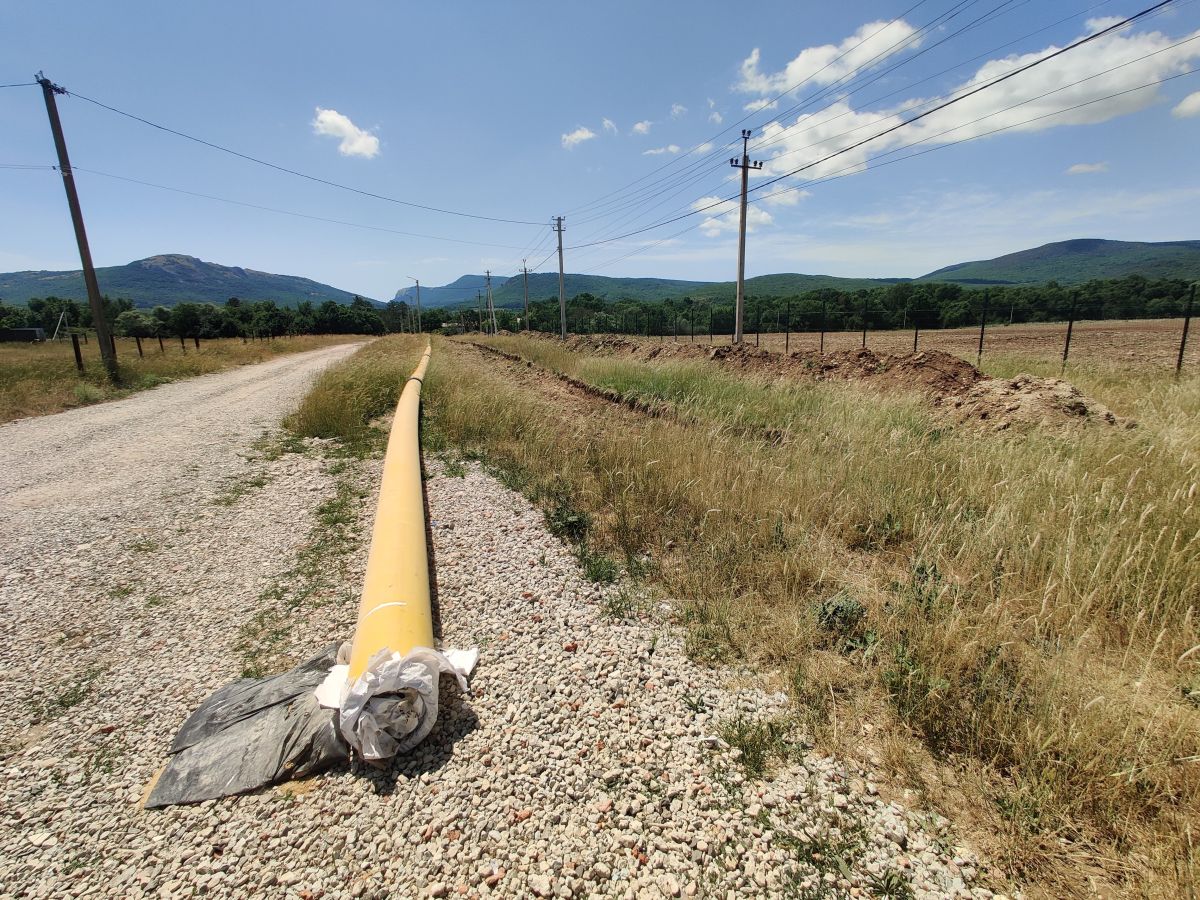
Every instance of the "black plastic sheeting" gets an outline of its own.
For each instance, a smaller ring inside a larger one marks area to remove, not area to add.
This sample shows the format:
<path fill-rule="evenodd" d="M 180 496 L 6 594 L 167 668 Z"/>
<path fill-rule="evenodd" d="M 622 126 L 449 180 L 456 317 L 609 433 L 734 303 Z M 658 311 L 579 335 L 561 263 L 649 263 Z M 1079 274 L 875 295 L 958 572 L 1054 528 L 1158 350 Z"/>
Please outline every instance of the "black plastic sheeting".
<path fill-rule="evenodd" d="M 349 749 L 337 730 L 337 710 L 321 708 L 313 694 L 336 661 L 336 643 L 291 671 L 262 679 L 243 679 L 222 688 L 207 699 L 183 725 L 172 743 L 170 759 L 146 802 L 147 809 L 236 795 L 291 779 L 317 774 L 349 760 Z"/>

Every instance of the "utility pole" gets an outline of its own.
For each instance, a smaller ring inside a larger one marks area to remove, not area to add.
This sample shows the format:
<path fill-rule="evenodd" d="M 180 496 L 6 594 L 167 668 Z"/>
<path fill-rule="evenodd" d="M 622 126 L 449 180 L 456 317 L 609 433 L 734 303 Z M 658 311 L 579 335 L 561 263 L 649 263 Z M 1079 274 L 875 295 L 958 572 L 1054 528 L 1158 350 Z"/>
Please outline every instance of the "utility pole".
<path fill-rule="evenodd" d="M 492 334 L 498 334 L 498 330 L 492 294 L 490 274 L 490 270 L 485 270 L 487 299 L 488 308 Z"/>
<path fill-rule="evenodd" d="M 66 94 L 65 89 L 54 84 L 39 72 L 36 80 L 41 86 L 59 162 L 60 173 L 62 177 L 78 246 L 89 304 L 104 366 L 111 381 L 117 383 L 119 376 L 111 333 L 104 316 L 103 304 L 90 251 L 67 149 L 56 105 L 56 94 Z"/>
<path fill-rule="evenodd" d="M 556 231 L 558 240 L 559 280 L 560 326 L 561 339 L 565 341 L 567 336 L 567 325 L 565 295 L 564 270 L 562 237 L 563 229 L 563 217 L 558 215 L 555 219 L 554 231 Z"/>
<path fill-rule="evenodd" d="M 528 276 L 527 259 L 522 260 L 523 265 L 522 268 L 524 280 L 524 322 L 525 330 L 529 331 L 529 308 L 528 285 Z"/>
<path fill-rule="evenodd" d="M 751 169 L 762 169 L 762 161 L 750 162 L 748 154 L 748 141 L 751 135 L 751 130 L 742 129 L 744 148 L 740 162 L 735 158 L 730 160 L 730 166 L 741 169 L 741 195 L 738 264 L 733 343 L 740 344 L 743 338 L 744 286 L 745 262 L 746 225 L 748 196 L 748 174 Z"/>
<path fill-rule="evenodd" d="M 418 333 L 423 333 L 423 329 L 421 319 L 420 290 L 420 280 L 412 276 L 407 276 L 416 283 L 415 293 L 416 299 L 416 308 L 417 330 Z"/>

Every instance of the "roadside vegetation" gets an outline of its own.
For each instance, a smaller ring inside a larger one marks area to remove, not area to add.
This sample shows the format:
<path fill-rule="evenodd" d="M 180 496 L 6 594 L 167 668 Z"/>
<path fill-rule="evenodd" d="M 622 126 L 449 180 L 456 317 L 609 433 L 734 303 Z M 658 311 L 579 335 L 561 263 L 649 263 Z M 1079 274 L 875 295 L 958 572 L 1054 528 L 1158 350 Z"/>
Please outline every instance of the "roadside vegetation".
<path fill-rule="evenodd" d="M 296 436 L 337 440 L 347 449 L 364 452 L 381 448 L 386 439 L 386 432 L 376 421 L 390 415 L 426 344 L 426 338 L 416 335 L 392 335 L 365 346 L 346 359 L 322 372 L 295 412 L 284 421 L 285 427 Z"/>
<path fill-rule="evenodd" d="M 546 339 L 501 336 L 488 342 L 536 364 L 516 368 L 457 341 L 439 342 L 425 386 L 427 446 L 454 446 L 479 458 L 559 519 L 586 521 L 589 552 L 609 554 L 674 597 L 692 657 L 707 661 L 742 660 L 759 666 L 766 680 L 792 692 L 798 717 L 830 751 L 871 757 L 961 824 L 987 855 L 1034 896 L 1074 896 L 1104 887 L 1150 896 L 1190 896 L 1200 872 L 1195 830 L 1200 810 L 1200 380 L 1094 369 L 1074 372 L 1078 385 L 1139 427 L 1031 428 L 1002 433 L 945 423 L 915 395 L 870 392 L 846 383 L 777 383 L 696 361 L 643 361 L 573 353 Z M 540 367 L 566 374 L 658 412 L 650 417 L 572 390 Z M 995 374 L 1025 369 L 1027 360 L 990 358 Z"/>
<path fill-rule="evenodd" d="M 355 340 L 353 335 L 310 335 L 246 342 L 239 338 L 203 340 L 198 350 L 190 339 L 182 348 L 178 341 L 165 340 L 161 352 L 157 339 L 142 339 L 144 358 L 139 358 L 134 339 L 120 338 L 116 340 L 121 382 L 114 387 L 106 378 L 95 337 L 81 347 L 86 371 L 78 373 L 70 342 L 20 343 L 0 343 L 0 423 L 114 399 L 176 380 L 220 371 L 237 366 L 262 362 L 284 354 L 307 351 Z"/>

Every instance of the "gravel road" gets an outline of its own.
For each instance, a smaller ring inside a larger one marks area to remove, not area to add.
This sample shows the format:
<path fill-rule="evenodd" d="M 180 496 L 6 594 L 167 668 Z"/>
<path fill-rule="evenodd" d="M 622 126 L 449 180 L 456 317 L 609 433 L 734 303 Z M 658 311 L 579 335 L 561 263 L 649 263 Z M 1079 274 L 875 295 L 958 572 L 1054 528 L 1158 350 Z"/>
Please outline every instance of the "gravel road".
<path fill-rule="evenodd" d="M 763 779 L 748 778 L 736 752 L 714 737 L 723 722 L 771 720 L 784 713 L 786 697 L 761 694 L 744 672 L 700 668 L 686 659 L 681 635 L 626 588 L 590 584 L 535 508 L 476 467 L 429 462 L 428 489 L 445 644 L 483 649 L 471 696 L 452 696 L 447 679 L 440 723 L 421 749 L 384 774 L 353 768 L 255 795 L 151 812 L 140 805 L 176 728 L 205 696 L 251 667 L 276 671 L 351 633 L 380 463 L 336 457 L 314 441 L 299 453 L 259 440 L 298 399 L 313 372 L 349 351 L 341 346 L 161 388 L 126 400 L 0 427 L 0 664 L 4 671 L 0 714 L 0 895 L 9 896 L 527 897 L 830 896 L 992 897 L 981 865 L 942 820 L 885 799 L 873 775 L 809 751 Z"/>

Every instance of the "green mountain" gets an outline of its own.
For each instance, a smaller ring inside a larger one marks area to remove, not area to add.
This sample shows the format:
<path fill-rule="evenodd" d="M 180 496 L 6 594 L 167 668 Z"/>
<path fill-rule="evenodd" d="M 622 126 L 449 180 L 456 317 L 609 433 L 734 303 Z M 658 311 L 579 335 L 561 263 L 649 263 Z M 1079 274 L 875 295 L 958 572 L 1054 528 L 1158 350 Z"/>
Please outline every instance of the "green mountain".
<path fill-rule="evenodd" d="M 638 301 L 654 301 L 689 296 L 695 299 L 726 299 L 735 296 L 735 282 L 709 282 L 654 278 L 620 278 L 566 273 L 564 277 L 565 294 L 570 297 L 587 292 L 598 298 L 611 301 L 626 299 Z M 899 279 L 858 279 L 816 275 L 778 274 L 747 279 L 747 294 L 788 296 L 823 287 L 831 287 L 849 290 L 893 283 Z M 456 309 L 475 306 L 477 289 L 483 291 L 484 276 L 466 275 L 447 286 L 431 288 L 421 287 L 422 306 Z M 523 306 L 524 292 L 523 277 L 518 275 L 503 281 L 493 278 L 493 300 L 497 307 L 515 309 Z M 529 294 L 531 301 L 558 296 L 558 273 L 531 273 L 529 277 Z M 406 288 L 396 294 L 396 299 L 412 303 L 414 294 L 412 288 Z"/>
<path fill-rule="evenodd" d="M 1148 278 L 1180 278 L 1186 280 L 1200 278 L 1200 241 L 1180 241 L 1149 243 L 1091 239 L 1077 239 L 1053 243 L 987 260 L 961 263 L 936 270 L 916 280 L 950 282 L 969 285 L 1037 284 L 1055 280 L 1061 284 L 1078 284 L 1095 279 L 1118 278 L 1137 273 Z"/>
<path fill-rule="evenodd" d="M 273 274 L 237 267 L 228 267 L 180 254 L 166 254 L 135 261 L 123 266 L 101 267 L 96 270 L 101 292 L 111 298 L 130 298 L 138 307 L 171 306 L 184 301 L 222 303 L 234 296 L 246 301 L 273 300 L 284 306 L 294 306 L 305 299 L 316 304 L 329 300 L 348 305 L 355 295 L 306 278 Z M 24 303 L 30 299 L 54 296 L 87 302 L 81 270 L 63 272 L 33 271 L 0 274 L 0 298 L 8 302 Z"/>

